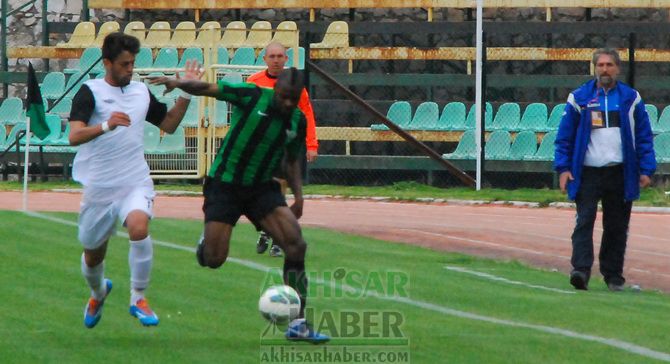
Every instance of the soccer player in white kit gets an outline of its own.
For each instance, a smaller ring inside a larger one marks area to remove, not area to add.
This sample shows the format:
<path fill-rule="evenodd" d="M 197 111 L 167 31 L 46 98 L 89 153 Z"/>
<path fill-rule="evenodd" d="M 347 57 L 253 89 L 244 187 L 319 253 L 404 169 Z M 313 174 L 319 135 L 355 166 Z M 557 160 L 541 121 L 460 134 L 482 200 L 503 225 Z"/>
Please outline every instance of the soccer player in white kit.
<path fill-rule="evenodd" d="M 74 97 L 70 118 L 70 145 L 81 145 L 73 162 L 73 178 L 85 186 L 80 210 L 78 237 L 84 249 L 81 259 L 81 270 L 91 290 L 91 296 L 84 311 L 84 325 L 89 328 L 94 327 L 100 320 L 105 299 L 112 289 L 112 282 L 104 277 L 104 260 L 109 238 L 115 233 L 118 219 L 127 229 L 130 242 L 129 256 L 131 296 L 129 313 L 146 326 L 156 326 L 159 322 L 158 317 L 150 308 L 143 294 L 149 283 L 153 256 L 152 243 L 148 228 L 152 213 L 153 199 L 155 195 L 148 165 L 144 157 L 143 137 L 145 119 L 169 134 L 176 130 L 190 102 L 190 96 L 185 94 L 177 98 L 174 106 L 170 110 L 152 94 L 144 83 L 132 81 L 135 57 L 139 50 L 139 39 L 116 31 L 105 38 L 102 49 L 102 59 L 106 72 L 105 78 L 86 81 Z M 195 61 L 187 63 L 183 79 L 200 79 L 202 72 Z"/>

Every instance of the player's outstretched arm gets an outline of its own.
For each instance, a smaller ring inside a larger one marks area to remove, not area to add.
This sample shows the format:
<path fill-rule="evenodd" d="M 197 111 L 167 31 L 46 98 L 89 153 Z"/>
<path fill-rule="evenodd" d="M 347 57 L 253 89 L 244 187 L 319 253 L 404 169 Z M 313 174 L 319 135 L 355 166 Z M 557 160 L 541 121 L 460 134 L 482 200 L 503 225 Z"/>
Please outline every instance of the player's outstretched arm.
<path fill-rule="evenodd" d="M 164 118 L 159 125 L 160 129 L 170 134 L 174 132 L 183 118 L 190 103 L 190 95 L 178 97 L 173 107 L 169 110 Z M 204 73 L 196 60 L 189 60 L 186 62 L 184 75 L 180 77 L 178 72 L 175 78 L 187 81 L 192 80 L 199 81 Z"/>
<path fill-rule="evenodd" d="M 199 80 L 202 74 L 200 69 L 200 65 L 196 62 L 187 62 L 185 69 L 186 74 L 192 73 L 199 72 L 200 76 L 196 79 L 178 78 L 180 77 L 170 78 L 165 76 L 153 77 L 148 77 L 150 84 L 159 85 L 166 85 L 165 95 L 176 88 L 178 88 L 190 94 L 198 96 L 204 96 L 215 97 L 218 93 L 218 85 L 214 83 L 203 82 Z"/>
<path fill-rule="evenodd" d="M 294 215 L 298 219 L 302 216 L 304 200 L 302 190 L 302 181 L 301 164 L 298 158 L 291 159 L 290 157 L 285 160 L 285 172 L 288 186 L 292 190 L 294 197 L 294 201 L 290 208 Z"/>

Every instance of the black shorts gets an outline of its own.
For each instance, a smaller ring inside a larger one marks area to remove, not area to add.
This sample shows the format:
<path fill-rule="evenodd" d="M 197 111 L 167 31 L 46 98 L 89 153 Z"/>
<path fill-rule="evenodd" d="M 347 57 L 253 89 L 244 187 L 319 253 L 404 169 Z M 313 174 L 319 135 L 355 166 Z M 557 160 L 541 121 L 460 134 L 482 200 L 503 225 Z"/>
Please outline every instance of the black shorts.
<path fill-rule="evenodd" d="M 203 210 L 205 217 L 205 222 L 214 221 L 226 223 L 234 226 L 242 214 L 244 215 L 255 225 L 256 229 L 260 229 L 260 221 L 277 207 L 287 206 L 286 200 L 281 192 L 279 183 L 273 180 L 262 184 L 251 186 L 243 186 L 226 183 L 220 181 L 206 176 L 203 189 L 204 201 Z"/>

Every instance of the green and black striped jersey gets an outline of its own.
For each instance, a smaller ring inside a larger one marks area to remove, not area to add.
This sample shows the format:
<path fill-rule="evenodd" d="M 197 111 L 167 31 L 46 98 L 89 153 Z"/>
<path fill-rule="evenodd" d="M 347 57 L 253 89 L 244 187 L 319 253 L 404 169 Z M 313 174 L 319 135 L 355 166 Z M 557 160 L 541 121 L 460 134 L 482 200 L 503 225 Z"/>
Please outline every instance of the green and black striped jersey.
<path fill-rule="evenodd" d="M 258 87 L 253 84 L 234 84 L 221 81 L 218 83 L 219 91 L 217 99 L 230 102 L 234 105 L 230 128 L 221 145 L 210 170 L 209 176 L 230 184 L 249 186 L 272 180 L 273 173 L 282 161 L 285 152 L 292 158 L 298 158 L 305 151 L 306 122 L 303 114 L 297 107 L 289 117 L 282 117 L 273 106 L 274 90 Z"/>

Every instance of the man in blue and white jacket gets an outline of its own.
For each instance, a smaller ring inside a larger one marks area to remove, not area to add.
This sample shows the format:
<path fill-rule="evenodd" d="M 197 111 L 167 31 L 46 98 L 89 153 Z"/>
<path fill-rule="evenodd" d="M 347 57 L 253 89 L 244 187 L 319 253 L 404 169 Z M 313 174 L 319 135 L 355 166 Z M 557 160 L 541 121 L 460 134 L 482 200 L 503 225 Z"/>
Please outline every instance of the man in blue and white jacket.
<path fill-rule="evenodd" d="M 620 58 L 617 52 L 611 49 L 598 49 L 593 56 L 596 79 L 587 82 L 569 95 L 556 139 L 554 168 L 560 174 L 559 181 L 561 190 L 568 193 L 568 197 L 576 202 L 577 210 L 576 224 L 572 236 L 573 248 L 571 262 L 573 269 L 570 275 L 570 283 L 577 289 L 587 290 L 594 258 L 593 247 L 593 230 L 599 201 L 602 200 L 603 218 L 603 233 L 599 256 L 600 270 L 609 289 L 613 291 L 621 291 L 624 287 L 623 267 L 632 202 L 640 197 L 640 188 L 649 186 L 656 167 L 651 127 L 641 96 L 636 90 L 617 80 L 620 70 Z"/>

